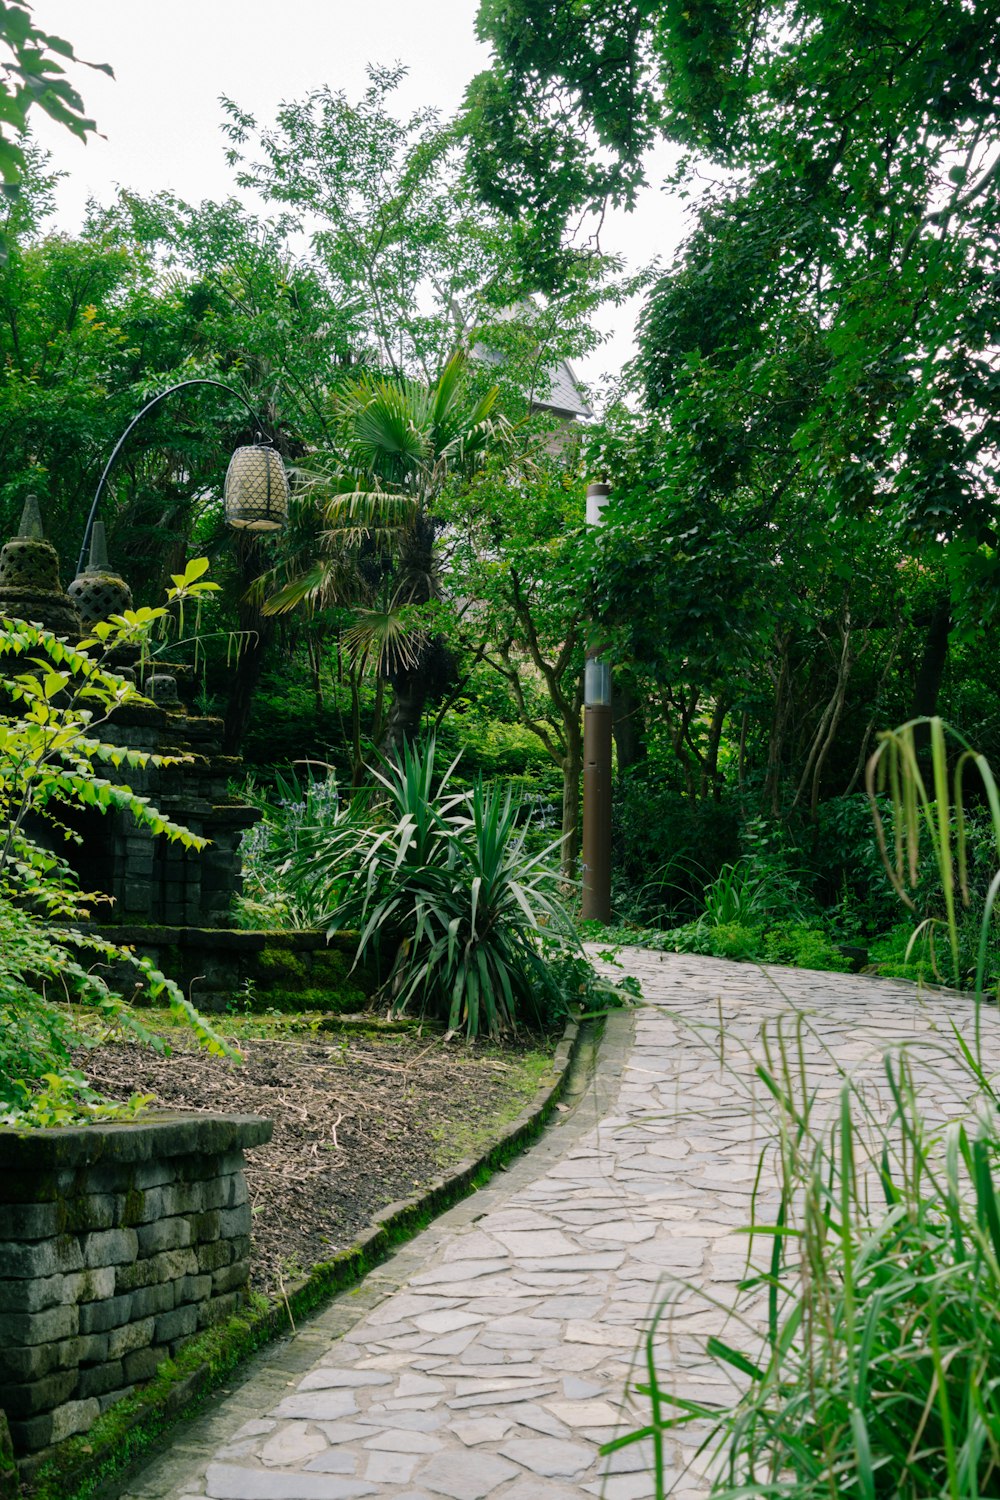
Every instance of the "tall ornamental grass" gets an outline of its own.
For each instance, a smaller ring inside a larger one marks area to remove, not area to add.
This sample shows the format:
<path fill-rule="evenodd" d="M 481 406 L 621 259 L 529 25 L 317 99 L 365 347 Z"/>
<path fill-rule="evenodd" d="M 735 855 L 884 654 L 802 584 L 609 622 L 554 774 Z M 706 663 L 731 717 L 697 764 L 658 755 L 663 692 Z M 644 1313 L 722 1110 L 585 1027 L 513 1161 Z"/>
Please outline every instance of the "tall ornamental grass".
<path fill-rule="evenodd" d="M 877 828 L 897 891 L 908 900 L 922 845 L 930 842 L 941 883 L 943 946 L 957 968 L 959 908 L 967 893 L 965 834 L 969 773 L 974 769 L 991 816 L 999 868 L 987 887 L 981 917 L 975 1027 L 967 1040 L 943 1008 L 939 1033 L 884 1055 L 880 1092 L 841 1069 L 839 1093 L 824 1099 L 806 1066 L 806 1018 L 794 1017 L 766 1039 L 755 1074 L 768 1100 L 771 1130 L 760 1160 L 760 1185 L 777 1175 L 776 1212 L 746 1226 L 752 1251 L 765 1247 L 763 1273 L 747 1273 L 725 1337 L 709 1338 L 706 1351 L 734 1380 L 741 1394 L 725 1409 L 679 1397 L 657 1361 L 657 1327 L 646 1338 L 647 1377 L 637 1388 L 651 1400 L 651 1421 L 608 1446 L 615 1449 L 645 1438 L 653 1444 L 656 1497 L 670 1493 L 670 1440 L 693 1424 L 711 1458 L 713 1500 L 767 1497 L 777 1500 L 975 1500 L 1000 1494 L 1000 1103 L 984 1059 L 983 969 L 1000 875 L 1000 801 L 989 765 L 938 720 L 913 722 L 882 736 L 868 775 L 871 795 L 884 786 L 892 796 L 892 819 Z M 950 1100 L 942 1119 L 940 1087 L 932 1105 L 925 1091 L 928 1078 L 945 1082 Z"/>

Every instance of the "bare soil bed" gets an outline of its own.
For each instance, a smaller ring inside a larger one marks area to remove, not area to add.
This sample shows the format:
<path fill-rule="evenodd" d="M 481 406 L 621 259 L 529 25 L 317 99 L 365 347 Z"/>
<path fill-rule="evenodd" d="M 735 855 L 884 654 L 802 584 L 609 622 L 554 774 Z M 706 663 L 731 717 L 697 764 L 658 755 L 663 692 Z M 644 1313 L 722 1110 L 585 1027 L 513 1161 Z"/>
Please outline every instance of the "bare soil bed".
<path fill-rule="evenodd" d="M 418 1190 L 449 1164 L 489 1144 L 534 1094 L 548 1067 L 546 1053 L 469 1047 L 409 1033 L 379 1034 L 364 1032 L 334 1038 L 234 1038 L 245 1058 L 241 1066 L 215 1058 L 182 1042 L 165 1058 L 135 1044 L 113 1043 L 89 1051 L 81 1061 L 93 1084 L 115 1099 L 149 1093 L 162 1107 L 257 1114 L 274 1120 L 273 1142 L 247 1154 L 247 1175 L 253 1214 L 252 1285 L 269 1293 L 350 1245 L 379 1209 Z"/>

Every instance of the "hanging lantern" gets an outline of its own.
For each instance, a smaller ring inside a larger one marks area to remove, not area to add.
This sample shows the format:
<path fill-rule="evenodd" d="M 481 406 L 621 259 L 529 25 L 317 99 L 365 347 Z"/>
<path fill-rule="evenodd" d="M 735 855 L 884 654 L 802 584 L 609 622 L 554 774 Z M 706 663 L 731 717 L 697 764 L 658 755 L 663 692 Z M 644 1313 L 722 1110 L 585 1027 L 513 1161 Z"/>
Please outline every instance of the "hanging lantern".
<path fill-rule="evenodd" d="M 234 452 L 227 471 L 224 490 L 226 519 L 233 528 L 262 532 L 280 529 L 285 525 L 288 514 L 288 482 L 280 455 L 271 445 L 259 444 L 239 448 Z"/>

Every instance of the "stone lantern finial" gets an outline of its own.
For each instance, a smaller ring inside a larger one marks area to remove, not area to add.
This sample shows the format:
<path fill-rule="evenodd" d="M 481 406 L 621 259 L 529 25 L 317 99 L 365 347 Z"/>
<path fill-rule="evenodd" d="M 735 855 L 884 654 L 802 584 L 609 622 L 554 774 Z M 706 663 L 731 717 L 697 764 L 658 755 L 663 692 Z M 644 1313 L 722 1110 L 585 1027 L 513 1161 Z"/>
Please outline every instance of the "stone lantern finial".
<path fill-rule="evenodd" d="M 38 499 L 34 494 L 29 494 L 26 498 L 23 509 L 17 537 L 39 541 L 44 540 L 44 531 Z"/>
<path fill-rule="evenodd" d="M 72 639 L 79 638 L 81 631 L 80 617 L 72 602 L 62 588 L 59 577 L 59 558 L 55 547 L 45 539 L 38 499 L 32 495 L 26 498 L 18 534 L 0 548 L 0 613 L 12 618 L 38 623 L 55 634 Z"/>
<path fill-rule="evenodd" d="M 113 572 L 108 559 L 105 528 L 103 522 L 96 520 L 91 531 L 89 562 L 81 573 L 70 583 L 67 592 L 79 611 L 84 626 L 89 628 L 94 624 L 133 607 L 131 592 L 125 580 Z"/>

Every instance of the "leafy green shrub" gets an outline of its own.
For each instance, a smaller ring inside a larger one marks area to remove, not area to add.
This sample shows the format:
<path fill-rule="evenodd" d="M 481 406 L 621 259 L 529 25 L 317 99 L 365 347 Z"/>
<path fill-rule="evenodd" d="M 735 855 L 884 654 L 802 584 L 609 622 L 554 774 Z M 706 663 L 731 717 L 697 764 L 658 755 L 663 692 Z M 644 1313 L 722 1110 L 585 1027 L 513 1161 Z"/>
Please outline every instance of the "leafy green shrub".
<path fill-rule="evenodd" d="M 885 869 L 873 824 L 871 804 L 862 791 L 851 796 L 833 798 L 819 805 L 810 848 L 811 862 L 817 872 L 822 899 L 828 907 L 839 903 L 841 927 L 853 935 L 869 937 L 893 925 L 898 917 L 898 898 Z M 888 814 L 888 807 L 883 799 L 883 811 Z"/>
<path fill-rule="evenodd" d="M 244 928 L 305 928 L 323 925 L 331 907 L 329 883 L 315 880 L 307 852 L 323 846 L 327 860 L 337 851 L 349 858 L 361 829 L 371 821 L 371 796 L 367 792 L 344 798 L 335 775 L 303 781 L 296 774 L 276 774 L 273 794 L 262 793 L 251 780 L 242 789 L 242 794 L 262 811 L 265 817 L 247 833 L 241 846 L 244 891 L 236 906 L 237 923 Z"/>
<path fill-rule="evenodd" d="M 540 853 L 530 853 L 511 793 L 485 787 L 480 780 L 468 793 L 449 789 L 454 763 L 439 779 L 435 767 L 434 741 L 425 748 L 405 747 L 400 759 L 376 775 L 384 801 L 360 813 L 336 811 L 325 824 L 315 821 L 299 829 L 280 873 L 333 931 L 348 929 L 360 932 L 357 961 L 381 957 L 389 970 L 382 989 L 397 1014 L 413 1007 L 445 1024 L 450 1032 L 497 1035 L 523 1023 L 545 1025 L 567 1007 L 550 959 L 580 952 L 577 937 L 558 895 L 559 873 L 552 859 L 559 842 Z"/>
<path fill-rule="evenodd" d="M 106 653 L 123 643 L 141 643 L 164 611 L 141 609 L 95 627 L 92 637 L 75 649 L 45 630 L 17 620 L 0 620 L 0 659 L 8 659 L 0 684 L 0 974 L 0 1122 L 34 1126 L 89 1118 L 110 1108 L 88 1086 L 71 1053 L 111 1029 L 124 1030 L 137 1039 L 160 1046 L 129 1007 L 86 965 L 128 959 L 143 970 L 151 993 L 166 1000 L 176 1019 L 186 1022 L 204 1045 L 221 1054 L 231 1050 L 200 1017 L 177 986 L 148 963 L 79 928 L 101 897 L 81 892 L 72 869 L 47 843 L 74 836 L 62 820 L 67 807 L 125 811 L 147 829 L 194 849 L 205 842 L 165 817 L 127 786 L 100 773 L 104 769 L 167 763 L 163 759 L 103 740 L 99 732 L 116 708 L 137 696 L 135 687 L 105 668 Z M 185 574 L 173 596 L 185 591 Z"/>
<path fill-rule="evenodd" d="M 802 921 L 809 910 L 809 903 L 803 896 L 799 881 L 782 866 L 769 867 L 758 857 L 745 856 L 732 864 L 724 865 L 717 877 L 706 887 L 703 899 L 703 911 L 698 920 L 706 927 L 735 924 L 745 926 L 765 924 L 770 917 Z"/>
<path fill-rule="evenodd" d="M 739 817 L 736 802 L 692 801 L 670 785 L 664 766 L 656 759 L 632 766 L 615 787 L 614 863 L 616 874 L 615 909 L 641 925 L 667 925 L 695 912 L 705 887 L 726 863 L 732 863 L 739 855 Z"/>
<path fill-rule="evenodd" d="M 664 944 L 668 951 L 697 954 L 742 960 L 755 960 L 761 955 L 764 942 L 764 929 L 760 926 L 748 926 L 736 922 L 709 925 L 696 921 L 667 931 L 662 935 Z"/>
<path fill-rule="evenodd" d="M 763 953 L 765 962 L 827 972 L 847 972 L 851 965 L 823 929 L 801 924 L 771 928 L 765 935 Z"/>

